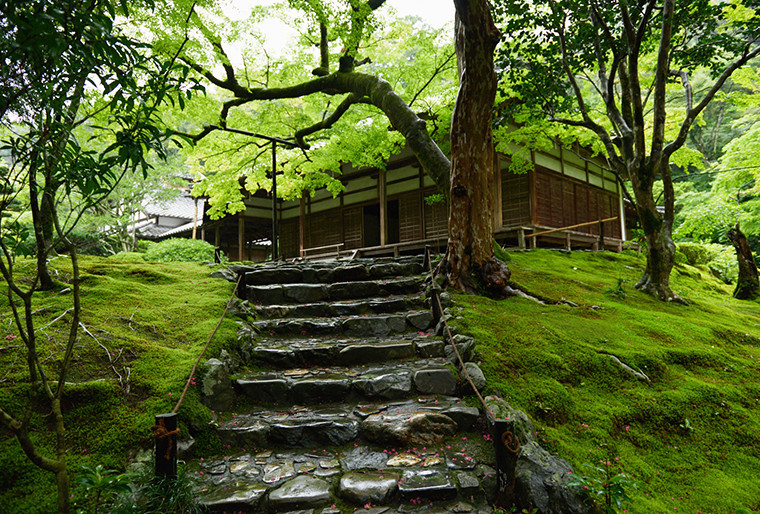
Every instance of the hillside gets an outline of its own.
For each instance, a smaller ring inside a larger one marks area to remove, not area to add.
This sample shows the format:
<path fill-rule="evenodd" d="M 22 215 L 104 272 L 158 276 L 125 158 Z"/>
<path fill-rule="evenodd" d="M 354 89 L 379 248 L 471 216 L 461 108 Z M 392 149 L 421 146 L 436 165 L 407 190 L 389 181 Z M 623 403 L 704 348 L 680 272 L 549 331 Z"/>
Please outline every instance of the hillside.
<path fill-rule="evenodd" d="M 567 459 L 580 474 L 589 472 L 584 465 L 606 460 L 638 482 L 638 488 L 626 490 L 634 500 L 628 512 L 747 512 L 760 509 L 756 478 L 760 473 L 760 378 L 757 372 L 760 361 L 760 303 L 734 301 L 731 289 L 702 269 L 678 265 L 672 279 L 674 290 L 692 303 L 688 306 L 664 304 L 639 294 L 632 287 L 645 261 L 637 254 L 540 251 L 510 253 L 513 279 L 529 293 L 551 300 L 565 300 L 576 305 L 543 305 L 527 299 L 490 300 L 486 298 L 456 295 L 457 328 L 476 336 L 478 357 L 489 380 L 487 394 L 497 393 L 533 417 L 542 446 Z M 108 258 L 83 257 L 85 327 L 77 352 L 71 386 L 67 395 L 70 470 L 82 464 L 120 468 L 139 448 L 150 445 L 149 430 L 154 414 L 171 410 L 193 362 L 219 318 L 233 287 L 228 282 L 208 277 L 213 268 L 197 264 L 146 264 L 133 254 Z M 15 441 L 4 435 L 0 442 L 0 501 L 12 512 L 48 512 L 54 499 L 53 477 L 28 464 Z M 10 335 L 14 333 L 5 293 L 0 298 L 0 325 L 6 340 L 0 354 L 0 404 L 13 408 L 22 402 L 22 356 Z M 206 428 L 212 414 L 200 404 L 195 386 L 180 411 L 182 432 L 195 434 L 198 456 L 218 451 L 219 443 Z M 45 294 L 37 299 L 38 323 L 48 338 L 45 354 L 55 361 L 58 331 L 63 332 L 65 317 L 47 327 L 69 307 L 67 295 Z M 213 342 L 208 356 L 214 356 L 236 341 L 234 320 L 226 320 Z M 651 382 L 638 380 L 608 355 L 645 374 Z M 52 263 L 65 281 L 67 262 L 61 257 Z M 129 392 L 125 392 L 126 365 L 129 369 Z M 40 429 L 38 441 L 49 437 Z"/>
<path fill-rule="evenodd" d="M 635 254 L 538 251 L 510 254 L 514 280 L 531 293 L 555 300 L 565 299 L 579 306 L 543 305 L 522 298 L 497 302 L 477 297 L 458 296 L 462 329 L 476 336 L 480 358 L 493 390 L 534 418 L 543 446 L 569 460 L 577 473 L 589 474 L 588 465 L 610 460 L 615 471 L 632 475 L 640 487 L 627 490 L 634 501 L 628 512 L 652 513 L 680 511 L 710 513 L 748 512 L 760 510 L 760 489 L 756 486 L 760 468 L 760 346 L 759 303 L 733 300 L 732 289 L 701 269 L 678 265 L 671 276 L 674 290 L 692 303 L 688 306 L 665 304 L 638 293 L 632 287 L 645 264 L 642 256 Z M 651 383 L 642 382 L 621 368 L 608 354 L 650 377 Z M 621 279 L 622 292 L 614 293 Z"/>

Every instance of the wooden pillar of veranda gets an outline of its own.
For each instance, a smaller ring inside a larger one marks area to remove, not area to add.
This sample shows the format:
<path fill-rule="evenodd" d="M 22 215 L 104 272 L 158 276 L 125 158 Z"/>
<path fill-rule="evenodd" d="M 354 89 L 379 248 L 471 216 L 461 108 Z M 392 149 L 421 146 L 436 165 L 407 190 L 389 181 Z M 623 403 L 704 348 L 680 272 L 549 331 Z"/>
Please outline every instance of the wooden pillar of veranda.
<path fill-rule="evenodd" d="M 304 258 L 304 249 L 306 248 L 305 241 L 305 234 L 306 212 L 306 203 L 305 192 L 300 198 L 299 221 L 299 256 Z"/>
<path fill-rule="evenodd" d="M 238 261 L 242 261 L 245 260 L 245 223 L 244 218 L 242 212 L 238 216 Z"/>
<path fill-rule="evenodd" d="M 379 201 L 380 233 L 380 245 L 385 247 L 387 239 L 387 216 L 386 181 L 385 172 L 381 170 L 378 175 L 378 193 Z"/>

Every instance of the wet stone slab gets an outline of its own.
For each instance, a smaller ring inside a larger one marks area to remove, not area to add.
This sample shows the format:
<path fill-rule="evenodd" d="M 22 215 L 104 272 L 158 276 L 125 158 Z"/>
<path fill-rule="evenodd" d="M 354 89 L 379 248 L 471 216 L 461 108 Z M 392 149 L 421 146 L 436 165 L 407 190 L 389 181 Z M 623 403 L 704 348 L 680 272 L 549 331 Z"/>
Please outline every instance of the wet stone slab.
<path fill-rule="evenodd" d="M 389 502 L 397 491 L 400 475 L 396 473 L 384 471 L 365 471 L 363 472 L 350 472 L 343 475 L 340 480 L 339 487 L 339 495 L 345 500 L 349 502 L 361 505 L 370 503 L 375 504 L 383 504 Z"/>
<path fill-rule="evenodd" d="M 211 493 L 201 496 L 199 503 L 206 508 L 213 512 L 234 511 L 243 511 L 245 512 L 255 510 L 259 505 L 267 490 L 266 486 L 255 483 L 245 483 L 238 485 L 237 484 L 217 487 Z"/>
<path fill-rule="evenodd" d="M 438 368 L 430 368 L 417 371 L 414 375 L 414 384 L 417 390 L 424 394 L 432 394 L 453 395 L 456 393 L 457 379 L 451 369 L 444 367 Z"/>
<path fill-rule="evenodd" d="M 310 508 L 316 508 L 329 502 L 331 498 L 330 493 L 330 487 L 329 483 L 319 478 L 311 476 L 301 475 L 287 482 L 269 493 L 268 501 L 270 509 L 277 511 Z"/>
<path fill-rule="evenodd" d="M 453 499 L 457 494 L 457 490 L 450 476 L 447 472 L 439 470 L 410 470 L 404 472 L 400 481 L 399 490 L 402 500 L 408 501 L 414 499 L 419 498 L 439 500 L 446 499 Z"/>
<path fill-rule="evenodd" d="M 262 481 L 268 484 L 273 484 L 295 475 L 294 463 L 290 461 L 277 461 L 267 464 L 264 468 L 264 475 Z"/>
<path fill-rule="evenodd" d="M 385 468 L 388 459 L 388 455 L 380 451 L 376 451 L 365 447 L 355 447 L 343 456 L 340 462 L 344 471 L 349 471 L 363 469 L 380 469 Z"/>

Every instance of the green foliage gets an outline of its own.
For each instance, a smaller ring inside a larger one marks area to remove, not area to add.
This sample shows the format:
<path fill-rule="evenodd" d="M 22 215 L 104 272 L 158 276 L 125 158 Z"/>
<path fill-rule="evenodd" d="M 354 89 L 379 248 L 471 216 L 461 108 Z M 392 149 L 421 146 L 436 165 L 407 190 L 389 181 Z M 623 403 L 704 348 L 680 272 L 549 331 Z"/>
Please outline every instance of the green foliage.
<path fill-rule="evenodd" d="M 171 238 L 149 246 L 145 253 L 144 257 L 146 261 L 157 262 L 194 262 L 213 261 L 214 255 L 214 247 L 206 241 L 180 238 Z"/>
<path fill-rule="evenodd" d="M 445 202 L 445 197 L 443 194 L 439 193 L 437 194 L 432 194 L 424 197 L 424 200 L 427 205 L 431 206 Z"/>
<path fill-rule="evenodd" d="M 638 488 L 638 483 L 623 473 L 611 474 L 611 464 L 610 460 L 600 461 L 601 466 L 587 464 L 583 465 L 592 471 L 591 476 L 579 475 L 573 480 L 569 481 L 568 485 L 583 488 L 596 503 L 601 502 L 602 512 L 606 514 L 615 514 L 623 508 L 624 503 L 632 502 L 626 490 Z"/>
<path fill-rule="evenodd" d="M 32 237 L 32 232 L 30 226 L 17 220 L 4 221 L 0 227 L 0 236 L 4 245 L 8 248 L 9 252 L 12 256 L 30 256 L 34 254 L 35 250 L 34 241 Z"/>
<path fill-rule="evenodd" d="M 166 477 L 156 478 L 151 469 L 144 467 L 133 487 L 134 491 L 121 496 L 110 512 L 114 514 L 148 514 L 155 513 L 178 514 L 200 514 L 206 511 L 196 502 L 194 491 L 195 484 L 187 472 L 184 463 L 179 463 L 177 477 L 173 478 Z"/>
<path fill-rule="evenodd" d="M 716 255 L 716 251 L 715 246 L 697 243 L 682 242 L 677 245 L 677 250 L 684 255 L 688 264 L 693 266 L 702 265 L 708 265 Z"/>
<path fill-rule="evenodd" d="M 356 70 L 369 77 L 381 77 L 426 121 L 428 131 L 438 141 L 445 140 L 457 85 L 456 64 L 450 32 L 431 29 L 416 19 L 387 20 L 383 18 L 384 6 L 372 13 L 367 4 L 330 1 L 294 1 L 271 8 L 254 8 L 246 19 L 231 20 L 215 5 L 206 6 L 209 12 L 197 10 L 190 23 L 204 35 L 202 39 L 185 42 L 186 28 L 176 20 L 191 7 L 189 2 L 175 0 L 158 7 L 156 16 L 148 16 L 145 20 L 162 51 L 171 54 L 182 49 L 183 56 L 209 70 L 228 62 L 242 84 L 270 90 L 274 99 L 234 106 L 225 111 L 227 126 L 248 132 L 293 139 L 299 131 L 328 120 L 344 101 L 362 97 L 332 123 L 304 136 L 304 148 L 290 148 L 280 144 L 277 149 L 278 196 L 285 199 L 295 199 L 324 187 L 335 196 L 344 190 L 339 175 L 345 166 L 384 168 L 390 155 L 403 147 L 405 135 L 396 129 L 390 130 L 387 116 L 370 102 L 365 93 L 348 95 L 349 90 L 314 92 L 312 69 L 327 73 L 310 37 L 305 36 L 283 52 L 259 51 L 267 44 L 261 32 L 273 19 L 291 26 L 302 34 L 319 34 L 321 22 L 327 29 L 329 72 L 337 71 L 340 57 L 347 52 L 358 59 L 370 58 Z M 192 147 L 185 148 L 189 166 L 198 179 L 193 194 L 209 197 L 209 215 L 213 218 L 242 210 L 245 192 L 271 191 L 271 151 L 261 146 L 264 142 L 243 134 L 217 131 L 209 134 Z M 168 113 L 168 119 L 189 133 L 198 132 L 204 125 L 217 124 L 222 106 L 229 98 L 212 92 L 206 98 L 193 98 L 184 114 Z M 238 54 L 223 55 L 215 45 L 217 41 L 236 41 L 245 62 L 243 67 Z M 279 95 L 282 90 L 292 91 L 292 95 Z"/>
<path fill-rule="evenodd" d="M 110 469 L 105 469 L 99 464 L 93 468 L 82 464 L 74 480 L 75 491 L 82 495 L 76 506 L 94 514 L 98 513 L 101 507 L 108 508 L 112 506 L 112 501 L 117 494 L 128 494 L 132 492 L 129 484 L 136 476 L 135 474 L 123 473 Z"/>
<path fill-rule="evenodd" d="M 738 267 L 734 247 L 717 244 L 680 242 L 677 246 L 677 254 L 683 255 L 686 262 L 693 266 L 706 266 L 714 275 L 727 284 L 731 284 L 736 280 L 738 272 Z"/>
<path fill-rule="evenodd" d="M 624 284 L 629 281 L 628 279 L 620 278 L 620 276 L 617 280 L 617 285 L 611 289 L 607 290 L 605 294 L 612 296 L 621 300 L 625 299 L 627 297 L 627 293 L 624 288 Z"/>
<path fill-rule="evenodd" d="M 210 266 L 193 263 L 147 263 L 140 254 L 118 254 L 108 257 L 80 256 L 82 271 L 82 321 L 102 346 L 86 333 L 82 333 L 77 343 L 75 363 L 70 369 L 63 399 L 67 429 L 67 464 L 73 473 L 82 465 L 122 470 L 134 453 L 146 444 L 155 415 L 172 409 L 205 342 L 221 316 L 233 288 L 227 281 L 209 278 Z M 14 438 L 0 438 L 0 503 L 7 514 L 49 513 L 55 511 L 56 486 L 53 475 L 37 468 L 28 461 Z M 35 322 L 44 327 L 48 336 L 37 342 L 53 366 L 60 361 L 62 337 L 67 328 L 66 317 L 56 320 L 69 307 L 70 295 L 40 293 Z M 209 424 L 210 412 L 201 404 L 199 391 L 192 386 L 179 411 L 179 422 L 183 437 L 191 436 L 197 440 L 197 455 L 204 456 L 221 449 L 218 438 Z M 24 355 L 15 338 L 0 355 L 3 382 L 0 388 L 0 403 L 7 411 L 22 412 L 28 397 L 26 377 L 22 366 Z M 54 450 L 55 439 L 47 430 L 47 418 L 32 416 L 30 436 L 42 453 Z M 208 356 L 218 356 L 221 348 L 230 348 L 236 339 L 236 322 L 228 316 L 209 347 Z M 71 260 L 59 258 L 50 262 L 53 273 L 65 282 L 71 275 Z M 18 258 L 16 270 L 19 279 L 28 280 L 35 269 L 31 260 Z M 9 312 L 6 287 L 0 283 L 0 314 Z M 128 379 L 129 393 L 121 386 L 116 371 Z M 0 337 L 5 338 L 16 331 L 7 329 Z M 106 349 L 110 353 L 113 363 L 107 358 Z"/>

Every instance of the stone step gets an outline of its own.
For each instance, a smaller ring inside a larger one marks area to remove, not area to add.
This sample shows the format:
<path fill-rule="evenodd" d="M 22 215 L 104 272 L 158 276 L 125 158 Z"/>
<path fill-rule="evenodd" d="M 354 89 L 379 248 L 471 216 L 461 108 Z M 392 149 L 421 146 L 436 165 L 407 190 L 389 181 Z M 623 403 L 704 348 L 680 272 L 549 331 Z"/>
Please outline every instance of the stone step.
<path fill-rule="evenodd" d="M 424 277 L 420 276 L 409 276 L 384 279 L 353 281 L 337 281 L 329 283 L 276 283 L 257 285 L 246 285 L 246 291 L 247 299 L 255 305 L 278 305 L 298 303 L 308 303 L 327 302 L 399 295 L 421 294 Z"/>
<path fill-rule="evenodd" d="M 496 472 L 488 456 L 493 454 L 493 447 L 484 440 L 478 443 L 456 439 L 435 445 L 405 449 L 383 448 L 366 445 L 354 445 L 300 452 L 253 449 L 221 458 L 204 460 L 191 476 L 199 482 L 200 503 L 212 512 L 292 512 L 299 509 L 303 512 L 340 513 L 334 505 L 364 507 L 366 512 L 492 512 L 487 503 L 493 496 L 496 486 Z"/>
<path fill-rule="evenodd" d="M 394 334 L 425 331 L 433 325 L 433 314 L 427 310 L 405 312 L 379 315 L 361 315 L 326 318 L 299 318 L 263 320 L 253 322 L 249 325 L 262 336 L 303 336 L 307 335 L 320 336 L 328 336 L 383 337 Z"/>
<path fill-rule="evenodd" d="M 296 283 L 324 283 L 360 281 L 405 276 L 418 275 L 423 272 L 421 261 L 417 259 L 406 262 L 360 262 L 346 263 L 335 266 L 314 264 L 305 266 L 286 264 L 275 266 L 262 266 L 252 267 L 242 270 L 245 274 L 245 284 L 250 285 L 263 285 L 275 283 L 285 284 Z"/>
<path fill-rule="evenodd" d="M 300 304 L 270 305 L 254 305 L 254 311 L 259 319 L 322 317 L 334 317 L 389 313 L 410 310 L 422 310 L 425 306 L 425 297 L 419 294 L 411 295 L 393 295 L 387 297 L 337 301 L 333 302 L 320 302 Z"/>
<path fill-rule="evenodd" d="M 373 258 L 345 260 L 333 260 L 302 262 L 272 262 L 254 265 L 242 265 L 236 264 L 230 265 L 230 269 L 236 274 L 244 274 L 248 285 L 260 285 L 274 283 L 291 283 L 295 282 L 326 283 L 341 281 L 363 280 L 371 278 L 385 278 L 393 276 L 414 275 L 427 272 L 422 265 L 424 260 L 422 255 L 394 258 Z"/>
<path fill-rule="evenodd" d="M 419 445 L 440 441 L 456 432 L 470 430 L 479 417 L 479 410 L 462 403 L 458 398 L 443 396 L 422 396 L 414 400 L 380 403 L 349 404 L 343 403 L 312 407 L 294 406 L 289 409 L 275 410 L 266 409 L 254 410 L 244 415 L 235 414 L 217 422 L 217 432 L 222 442 L 235 448 L 248 450 L 261 447 L 276 448 L 304 447 L 308 448 L 343 445 L 361 439 L 379 444 L 402 445 Z"/>
<path fill-rule="evenodd" d="M 318 338 L 300 339 L 264 338 L 255 341 L 249 353 L 259 361 L 280 368 L 293 368 L 311 366 L 323 366 L 336 365 L 341 366 L 390 361 L 401 359 L 417 358 L 444 357 L 444 340 L 420 331 L 416 334 L 406 334 L 376 338 L 342 338 L 322 339 Z"/>
<path fill-rule="evenodd" d="M 348 401 L 352 399 L 393 399 L 406 398 L 418 394 L 431 394 L 454 395 L 457 389 L 457 375 L 444 364 L 446 360 L 440 358 L 409 361 L 399 361 L 389 366 L 378 365 L 349 368 L 328 368 L 294 369 L 264 373 L 247 373 L 235 380 L 235 386 L 239 393 L 247 396 L 249 400 L 258 404 L 307 404 L 332 402 L 338 398 Z"/>

